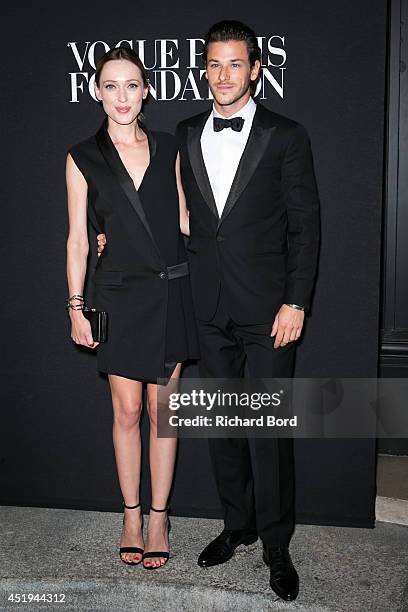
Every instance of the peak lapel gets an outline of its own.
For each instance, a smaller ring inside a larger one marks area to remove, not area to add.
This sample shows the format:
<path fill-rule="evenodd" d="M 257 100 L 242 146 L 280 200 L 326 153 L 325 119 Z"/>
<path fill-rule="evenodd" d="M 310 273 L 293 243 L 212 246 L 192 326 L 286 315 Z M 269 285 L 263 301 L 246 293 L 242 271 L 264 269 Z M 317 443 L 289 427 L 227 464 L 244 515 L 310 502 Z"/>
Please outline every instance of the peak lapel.
<path fill-rule="evenodd" d="M 146 230 L 161 260 L 162 257 L 160 251 L 155 241 L 149 224 L 145 215 L 144 210 L 138 192 L 135 187 L 134 183 L 126 169 L 114 144 L 111 139 L 107 129 L 108 125 L 108 118 L 106 117 L 96 135 L 96 140 L 99 148 L 106 162 L 118 181 L 123 191 Z M 153 135 L 145 126 L 141 126 L 148 139 L 150 156 L 149 167 L 152 162 L 152 160 L 156 153 L 156 142 Z"/>
<path fill-rule="evenodd" d="M 266 111 L 264 107 L 258 103 L 248 140 L 242 155 L 226 202 L 218 225 L 218 228 L 232 209 L 253 175 L 265 152 L 272 134 L 276 128 L 272 125 L 269 125 L 263 121 Z"/>
<path fill-rule="evenodd" d="M 195 126 L 189 126 L 188 128 L 187 143 L 190 161 L 195 178 L 204 200 L 218 220 L 219 218 L 218 211 L 205 165 L 200 142 L 201 136 L 206 122 L 212 110 L 211 108 L 209 112 L 203 113 L 198 122 Z"/>

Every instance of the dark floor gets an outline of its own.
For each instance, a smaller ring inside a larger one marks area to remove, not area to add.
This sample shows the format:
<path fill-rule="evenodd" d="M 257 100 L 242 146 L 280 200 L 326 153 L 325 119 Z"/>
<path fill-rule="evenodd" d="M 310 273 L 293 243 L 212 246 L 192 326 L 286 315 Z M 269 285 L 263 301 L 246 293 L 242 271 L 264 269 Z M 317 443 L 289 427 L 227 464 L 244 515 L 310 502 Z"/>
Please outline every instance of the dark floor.
<path fill-rule="evenodd" d="M 379 521 L 373 529 L 297 525 L 290 549 L 300 577 L 300 591 L 296 602 L 287 603 L 278 599 L 270 589 L 268 569 L 262 561 L 260 541 L 248 547 L 240 547 L 230 562 L 206 570 L 197 566 L 197 557 L 203 547 L 223 528 L 220 520 L 172 517 L 171 556 L 165 568 L 152 571 L 125 565 L 119 560 L 118 547 L 123 517 L 118 513 L 3 506 L 0 510 L 0 610 L 36 612 L 42 610 L 78 611 L 82 612 L 107 610 L 117 612 L 124 610 L 174 612 L 264 612 L 276 610 L 295 610 L 302 612 L 408 612 L 408 527 Z M 27 602 L 30 595 L 39 597 L 64 595 L 64 603 L 37 601 L 21 604 L 23 595 Z M 20 603 L 15 602 L 17 593 L 20 597 Z"/>

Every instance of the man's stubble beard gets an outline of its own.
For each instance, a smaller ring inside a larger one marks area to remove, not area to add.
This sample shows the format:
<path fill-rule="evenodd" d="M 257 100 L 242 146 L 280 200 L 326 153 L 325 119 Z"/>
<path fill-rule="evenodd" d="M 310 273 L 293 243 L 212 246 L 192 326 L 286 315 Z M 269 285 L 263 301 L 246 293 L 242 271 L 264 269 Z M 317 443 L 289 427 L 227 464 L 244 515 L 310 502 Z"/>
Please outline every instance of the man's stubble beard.
<path fill-rule="evenodd" d="M 247 88 L 239 94 L 233 98 L 234 99 L 230 101 L 226 101 L 218 100 L 213 91 L 212 94 L 215 100 L 219 106 L 230 106 L 234 104 L 240 100 L 246 95 L 249 90 L 249 92 L 251 91 L 250 84 L 251 83 L 249 83 Z"/>

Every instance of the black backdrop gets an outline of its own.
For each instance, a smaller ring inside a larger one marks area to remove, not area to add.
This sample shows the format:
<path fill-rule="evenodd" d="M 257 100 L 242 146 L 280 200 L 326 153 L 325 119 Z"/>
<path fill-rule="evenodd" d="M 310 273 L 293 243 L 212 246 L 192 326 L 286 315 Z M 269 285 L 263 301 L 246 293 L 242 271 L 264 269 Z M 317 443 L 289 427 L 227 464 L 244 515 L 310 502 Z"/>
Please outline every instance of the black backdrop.
<path fill-rule="evenodd" d="M 121 496 L 117 481 L 111 437 L 112 414 L 107 379 L 97 373 L 95 354 L 72 344 L 64 303 L 67 293 L 65 269 L 67 222 L 64 174 L 66 149 L 96 131 L 102 119 L 102 111 L 87 93 L 86 77 L 79 75 L 78 102 L 73 102 L 70 73 L 81 72 L 72 49 L 75 41 L 80 55 L 98 39 L 113 47 L 121 40 L 146 40 L 146 64 L 152 66 L 154 39 L 177 39 L 181 63 L 175 71 L 184 87 L 188 72 L 188 39 L 200 38 L 211 23 L 224 18 L 242 19 L 267 40 L 275 35 L 272 44 L 286 51 L 265 56 L 282 67 L 266 66 L 279 82 L 283 75 L 283 95 L 266 80 L 264 105 L 304 123 L 311 137 L 322 208 L 322 249 L 314 304 L 297 357 L 296 376 L 369 377 L 377 375 L 384 106 L 386 43 L 386 0 L 362 0 L 352 3 L 319 0 L 252 3 L 192 3 L 182 0 L 174 7 L 159 0 L 152 2 L 121 2 L 113 13 L 111 2 L 47 4 L 8 8 L 2 31 L 8 45 L 3 49 L 2 76 L 3 128 L 2 165 L 3 205 L 1 243 L 2 418 L 0 456 L 0 493 L 2 503 L 9 504 L 111 510 L 120 509 Z M 296 440 L 297 522 L 362 526 L 374 525 L 375 479 L 375 440 Z M 172 503 L 174 513 L 197 516 L 221 516 L 205 440 L 181 440 Z M 172 132 L 178 120 L 209 107 L 209 100 L 193 100 L 193 90 L 173 101 L 151 99 L 146 111 L 150 126 Z M 145 461 L 143 499 L 149 496 Z M 93 71 L 87 58 L 82 71 L 92 77 Z M 90 266 L 96 262 L 93 236 Z M 104 51 L 101 43 L 94 47 L 97 57 Z M 205 83 L 201 80 L 199 90 L 206 97 Z"/>

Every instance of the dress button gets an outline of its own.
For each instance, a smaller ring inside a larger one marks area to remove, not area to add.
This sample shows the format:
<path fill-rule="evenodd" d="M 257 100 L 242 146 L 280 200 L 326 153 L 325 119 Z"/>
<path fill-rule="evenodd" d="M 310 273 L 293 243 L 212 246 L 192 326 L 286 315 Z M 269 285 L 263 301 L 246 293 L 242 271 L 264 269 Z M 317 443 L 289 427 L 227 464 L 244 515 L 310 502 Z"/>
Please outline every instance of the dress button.
<path fill-rule="evenodd" d="M 166 273 L 162 271 L 162 272 L 159 273 L 159 277 L 162 279 L 166 279 L 167 277 Z"/>
<path fill-rule="evenodd" d="M 219 243 L 220 242 L 224 241 L 224 237 L 220 235 L 217 235 L 216 239 Z"/>

